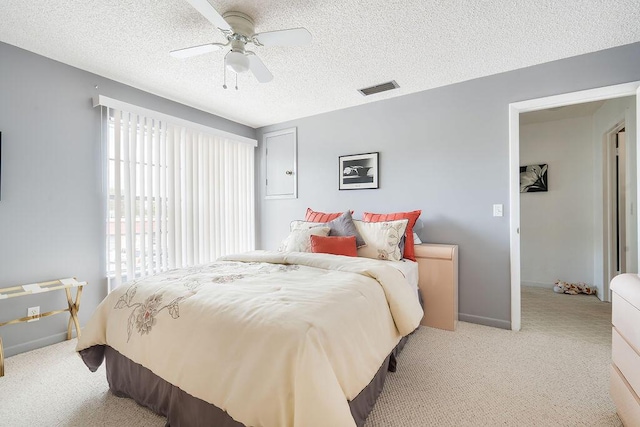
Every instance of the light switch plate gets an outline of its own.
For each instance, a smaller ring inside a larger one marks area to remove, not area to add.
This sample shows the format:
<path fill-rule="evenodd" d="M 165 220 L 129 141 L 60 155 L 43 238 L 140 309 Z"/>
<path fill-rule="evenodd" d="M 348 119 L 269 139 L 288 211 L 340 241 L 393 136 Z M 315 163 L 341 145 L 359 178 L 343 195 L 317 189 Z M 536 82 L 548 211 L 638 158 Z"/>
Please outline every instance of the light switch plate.
<path fill-rule="evenodd" d="M 493 216 L 496 217 L 502 217 L 503 215 L 503 205 L 501 204 L 494 204 L 493 207 Z"/>

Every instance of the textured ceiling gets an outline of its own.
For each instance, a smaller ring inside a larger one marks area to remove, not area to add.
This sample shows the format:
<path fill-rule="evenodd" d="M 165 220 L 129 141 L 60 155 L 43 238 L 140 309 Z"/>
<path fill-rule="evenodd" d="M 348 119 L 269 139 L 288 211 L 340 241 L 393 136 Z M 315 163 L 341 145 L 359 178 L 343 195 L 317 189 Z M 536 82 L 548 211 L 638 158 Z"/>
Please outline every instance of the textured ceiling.
<path fill-rule="evenodd" d="M 312 45 L 303 47 L 258 47 L 254 49 L 275 76 L 272 82 L 260 85 L 250 74 L 239 75 L 239 90 L 221 88 L 224 50 L 185 60 L 178 60 L 168 55 L 170 50 L 212 42 L 225 42 L 223 36 L 184 0 L 0 0 L 0 40 L 33 52 L 238 122 L 257 127 L 424 90 L 474 78 L 625 44 L 640 41 L 640 7 L 637 0 L 583 0 L 569 1 L 547 0 L 426 0 L 410 1 L 388 0 L 327 0 L 319 1 L 297 0 L 209 0 L 218 11 L 238 10 L 254 17 L 257 32 L 304 26 L 314 35 Z M 398 81 L 400 89 L 364 98 L 356 89 L 392 80 Z"/>

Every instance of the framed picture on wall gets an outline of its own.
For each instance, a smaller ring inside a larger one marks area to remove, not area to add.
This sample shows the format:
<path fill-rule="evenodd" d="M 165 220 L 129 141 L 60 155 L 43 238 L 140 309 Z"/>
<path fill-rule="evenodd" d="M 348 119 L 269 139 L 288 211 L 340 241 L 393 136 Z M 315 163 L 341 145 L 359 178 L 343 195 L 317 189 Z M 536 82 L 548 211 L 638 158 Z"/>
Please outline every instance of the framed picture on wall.
<path fill-rule="evenodd" d="M 520 166 L 520 193 L 541 192 L 548 192 L 548 177 L 547 172 L 548 168 L 548 164 L 542 164 L 538 165 Z"/>
<path fill-rule="evenodd" d="M 341 156 L 339 158 L 339 190 L 370 189 L 375 189 L 379 188 L 379 152 Z"/>

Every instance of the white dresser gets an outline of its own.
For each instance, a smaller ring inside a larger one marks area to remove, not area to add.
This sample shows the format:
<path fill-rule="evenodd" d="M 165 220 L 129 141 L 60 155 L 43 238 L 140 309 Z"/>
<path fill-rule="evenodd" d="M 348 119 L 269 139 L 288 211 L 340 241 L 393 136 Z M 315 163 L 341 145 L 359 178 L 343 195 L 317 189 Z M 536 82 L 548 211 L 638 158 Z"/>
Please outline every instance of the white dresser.
<path fill-rule="evenodd" d="M 612 322 L 613 326 L 612 337 L 611 396 L 616 406 L 618 414 L 626 427 L 636 427 L 640 425 L 640 278 L 637 274 L 622 274 L 614 278 L 611 283 L 612 297 Z"/>

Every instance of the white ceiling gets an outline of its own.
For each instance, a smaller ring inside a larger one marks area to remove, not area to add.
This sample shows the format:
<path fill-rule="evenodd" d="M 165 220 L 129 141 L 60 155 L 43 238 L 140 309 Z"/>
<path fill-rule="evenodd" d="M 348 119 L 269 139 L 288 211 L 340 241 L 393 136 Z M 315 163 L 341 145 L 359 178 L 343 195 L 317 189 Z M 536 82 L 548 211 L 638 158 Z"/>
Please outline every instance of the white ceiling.
<path fill-rule="evenodd" d="M 254 49 L 275 76 L 272 82 L 260 85 L 250 74 L 239 75 L 239 90 L 222 88 L 223 50 L 187 60 L 178 60 L 167 55 L 170 50 L 212 42 L 226 42 L 223 36 L 184 0 L 0 0 L 0 40 L 27 50 L 247 125 L 257 127 L 344 108 L 620 45 L 640 41 L 640 7 L 637 0 L 594 0 L 572 1 L 544 0 L 367 0 L 283 0 L 209 0 L 218 11 L 238 10 L 254 17 L 257 32 L 304 26 L 314 35 L 312 45 L 304 47 L 261 47 Z M 356 89 L 392 80 L 398 81 L 400 89 L 364 98 Z"/>

